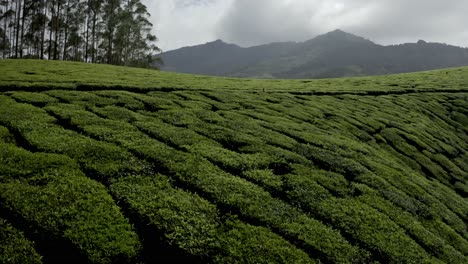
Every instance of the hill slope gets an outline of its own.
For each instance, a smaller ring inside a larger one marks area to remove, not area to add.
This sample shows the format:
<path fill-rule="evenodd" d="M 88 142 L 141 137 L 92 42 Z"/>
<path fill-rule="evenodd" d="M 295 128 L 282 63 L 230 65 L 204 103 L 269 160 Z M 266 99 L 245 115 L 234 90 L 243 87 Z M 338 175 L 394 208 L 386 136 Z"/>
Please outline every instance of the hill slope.
<path fill-rule="evenodd" d="M 422 41 L 416 43 L 388 46 L 378 45 L 368 40 L 342 31 L 336 30 L 304 42 L 275 43 L 247 48 L 242 48 L 219 40 L 201 45 L 182 48 L 164 53 L 160 56 L 166 61 L 163 69 L 169 71 L 199 74 L 224 76 L 245 77 L 280 78 L 321 78 L 355 76 L 378 75 L 420 71 L 468 65 L 468 49 L 437 43 L 429 43 Z"/>
<path fill-rule="evenodd" d="M 0 137 L 0 262 L 10 261 L 34 263 L 68 262 L 111 263 L 146 263 L 179 261 L 201 263 L 361 263 L 365 262 L 464 263 L 468 262 L 468 79 L 468 68 L 381 77 L 322 80 L 271 81 L 228 79 L 176 74 L 111 66 L 39 61 L 0 61 Z"/>

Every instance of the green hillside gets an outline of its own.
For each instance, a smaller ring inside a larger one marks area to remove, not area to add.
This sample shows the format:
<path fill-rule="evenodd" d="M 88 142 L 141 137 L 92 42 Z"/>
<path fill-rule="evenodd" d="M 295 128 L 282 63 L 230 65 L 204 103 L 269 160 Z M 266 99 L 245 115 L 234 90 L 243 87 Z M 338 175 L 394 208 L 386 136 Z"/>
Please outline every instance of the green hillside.
<path fill-rule="evenodd" d="M 187 75 L 103 65 L 25 60 L 0 60 L 0 263 L 172 263 L 176 262 L 190 263 L 468 263 L 468 67 L 382 77 L 323 80 L 251 80 Z"/>
<path fill-rule="evenodd" d="M 336 30 L 302 42 L 279 42 L 249 47 L 242 47 L 219 40 L 199 45 L 181 48 L 161 53 L 160 56 L 164 62 L 161 68 L 165 71 L 219 76 L 257 78 L 281 78 L 290 79 L 370 76 L 423 71 L 455 67 L 468 66 L 468 48 L 458 47 L 440 43 L 427 42 L 420 40 L 416 43 L 408 43 L 396 45 L 383 46 L 361 37 L 340 30 Z"/>

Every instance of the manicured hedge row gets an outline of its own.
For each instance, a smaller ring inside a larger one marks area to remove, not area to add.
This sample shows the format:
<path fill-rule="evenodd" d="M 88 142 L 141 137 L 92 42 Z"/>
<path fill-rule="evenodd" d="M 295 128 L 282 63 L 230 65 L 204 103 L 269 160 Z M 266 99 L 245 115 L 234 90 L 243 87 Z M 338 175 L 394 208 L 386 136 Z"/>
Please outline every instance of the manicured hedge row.
<path fill-rule="evenodd" d="M 38 106 L 44 106 L 50 103 L 55 103 L 59 101 L 59 100 L 44 93 L 31 92 L 27 92 L 21 91 L 23 92 L 15 92 L 11 94 L 11 97 L 20 102 L 22 102 L 32 104 Z"/>
<path fill-rule="evenodd" d="M 86 137 L 75 131 L 63 127 L 56 124 L 57 120 L 42 109 L 25 104 L 16 103 L 11 99 L 4 97 L 0 97 L 1 109 L 4 115 L 0 116 L 0 124 L 3 124 L 16 132 L 23 140 L 19 143 L 33 150 L 64 154 L 76 160 L 87 173 L 97 179 L 103 182 L 108 182 L 112 178 L 145 170 L 146 168 L 141 165 L 138 160 L 129 153 L 117 146 Z M 61 125 L 68 126 L 74 125 L 66 121 Z"/>
<path fill-rule="evenodd" d="M 429 262 L 438 263 L 443 263 L 428 254 L 416 243 L 405 232 L 387 216 L 368 206 L 352 199 L 348 198 L 346 199 L 329 199 L 322 202 L 316 207 L 319 214 L 335 225 L 339 226 L 344 233 L 360 241 L 365 247 L 370 249 L 374 254 L 373 259 L 385 262 L 393 262 L 397 263 L 402 262 L 429 263 Z"/>
<path fill-rule="evenodd" d="M 160 242 L 187 259 L 218 262 L 310 262 L 311 258 L 327 262 L 362 262 L 376 260 L 387 262 L 437 262 L 464 263 L 468 254 L 467 227 L 468 204 L 462 200 L 467 168 L 464 161 L 468 160 L 462 122 L 456 113 L 464 113 L 464 102 L 452 103 L 462 97 L 453 95 L 421 96 L 395 95 L 374 97 L 350 95 L 336 96 L 295 96 L 283 93 L 254 94 L 231 92 L 158 92 L 136 94 L 124 91 L 77 92 L 73 91 L 48 91 L 43 93 L 13 92 L 0 96 L 4 116 L 0 117 L 0 141 L 16 144 L 33 151 L 57 153 L 73 158 L 71 169 L 60 162 L 46 163 L 37 152 L 34 170 L 3 169 L 11 175 L 16 175 L 22 185 L 66 184 L 49 175 L 49 170 L 84 171 L 87 175 L 106 184 L 119 205 L 136 225 L 145 246 L 144 253 L 154 248 L 154 259 L 165 257 L 161 250 L 166 246 L 148 244 L 144 230 L 148 230 Z M 46 154 L 48 158 L 65 156 Z M 22 191 L 20 186 L 8 185 Z M 260 250 L 268 256 L 261 258 Z"/>
<path fill-rule="evenodd" d="M 145 150 L 147 156 L 165 167 L 181 182 L 188 185 L 205 194 L 227 210 L 230 210 L 272 228 L 281 234 L 291 237 L 292 241 L 298 243 L 312 254 L 322 252 L 323 258 L 335 261 L 342 261 L 346 262 L 359 257 L 357 250 L 351 246 L 335 231 L 325 226 L 321 223 L 304 215 L 300 211 L 281 201 L 273 198 L 261 188 L 246 181 L 226 173 L 205 160 L 192 155 L 185 155 L 160 146 L 161 147 Z M 329 237 L 327 241 L 321 241 L 320 237 L 325 236 Z"/>
<path fill-rule="evenodd" d="M 2 210 L 6 211 L 8 217 L 23 224 L 26 231 L 34 237 L 49 261 L 71 261 L 75 257 L 97 263 L 133 262 L 137 260 L 140 248 L 138 238 L 132 227 L 124 217 L 103 185 L 85 177 L 74 161 L 65 156 L 53 154 L 37 153 L 32 153 L 10 144 L 0 144 L 0 170 L 2 174 L 0 182 L 0 203 Z M 64 248 L 65 252 L 54 252 L 54 247 Z"/>
<path fill-rule="evenodd" d="M 216 232 L 220 222 L 217 209 L 214 205 L 196 195 L 172 187 L 168 178 L 161 175 L 155 175 L 153 176 L 140 176 L 128 177 L 115 182 L 110 187 L 111 191 L 116 195 L 117 199 L 127 204 L 132 212 L 141 218 L 141 225 L 151 225 L 153 229 L 157 231 L 163 235 L 168 243 L 180 249 L 187 254 L 203 257 L 208 257 L 214 254 L 216 246 Z"/>
<path fill-rule="evenodd" d="M 218 235 L 219 247 L 217 253 L 213 258 L 214 263 L 266 263 L 282 263 L 286 264 L 291 263 L 320 263 L 320 261 L 311 260 L 304 252 L 293 247 L 280 236 L 272 232 L 268 228 L 255 226 L 233 219 L 228 219 L 228 221 L 222 225 L 219 231 L 220 235 Z"/>
<path fill-rule="evenodd" d="M 380 192 L 381 195 L 415 216 L 415 217 L 428 220 L 436 218 L 442 219 L 461 234 L 467 231 L 464 223 L 468 214 L 468 205 L 459 199 L 459 197 L 455 191 L 438 182 L 433 182 L 429 181 L 416 172 L 407 168 L 404 164 L 398 163 L 394 155 L 392 158 L 391 151 L 387 156 L 384 151 L 381 158 L 386 158 L 387 164 L 370 159 L 363 159 L 363 163 L 374 174 L 366 174 L 359 176 L 359 181 L 367 184 Z M 404 177 L 400 176 L 404 172 Z"/>
<path fill-rule="evenodd" d="M 110 98 L 102 97 L 90 92 L 80 91 L 74 91 L 54 90 L 50 90 L 50 91 L 43 92 L 47 95 L 57 99 L 62 102 L 67 103 L 78 103 L 82 105 L 89 105 L 89 104 L 101 106 L 113 105 L 119 102 L 114 99 Z"/>
<path fill-rule="evenodd" d="M 393 221 L 404 229 L 407 233 L 411 237 L 429 253 L 448 263 L 466 263 L 468 259 L 466 255 L 466 246 L 463 246 L 464 242 L 460 243 L 460 240 L 456 243 L 457 249 L 456 249 L 439 236 L 437 230 L 424 225 L 407 212 L 395 206 L 390 202 L 377 195 L 375 192 L 374 194 L 363 195 L 358 198 L 362 202 L 367 204 L 378 210 L 389 217 Z"/>
<path fill-rule="evenodd" d="M 218 262 L 227 263 L 238 257 L 242 251 L 246 254 L 258 246 L 250 242 L 231 244 L 227 244 L 230 239 L 231 233 L 239 235 L 244 234 L 246 228 L 251 231 L 250 235 L 256 236 L 260 239 L 269 239 L 269 244 L 273 246 L 268 249 L 269 255 L 245 255 L 238 260 L 240 264 L 243 259 L 256 263 L 287 262 L 286 260 L 302 263 L 307 263 L 311 261 L 304 253 L 267 229 L 255 228 L 239 223 L 228 228 L 221 224 L 216 207 L 196 195 L 171 187 L 169 179 L 163 176 L 139 177 L 124 177 L 112 183 L 110 187 L 111 192 L 121 201 L 129 205 L 130 210 L 134 212 L 143 224 L 147 223 L 164 236 L 165 241 L 188 255 L 193 255 L 205 259 L 214 259 Z M 127 148 L 140 155 L 146 155 L 148 151 L 154 152 L 160 143 L 152 139 L 126 123 L 114 120 L 105 120 L 82 109 L 71 107 L 48 107 L 47 109 L 62 118 L 67 118 L 85 132 L 108 141 L 115 142 Z M 159 129 L 158 125 L 153 127 Z"/>
<path fill-rule="evenodd" d="M 460 150 L 460 146 L 466 146 L 466 142 L 460 141 L 462 134 L 455 135 L 447 123 L 441 122 L 434 124 L 424 113 L 424 104 L 415 102 L 423 102 L 425 95 L 411 96 L 399 96 L 397 101 L 394 96 L 381 98 L 374 100 L 368 97 L 348 96 L 340 100 L 333 97 L 308 98 L 312 100 L 302 100 L 309 108 L 320 106 L 317 101 L 323 102 L 324 107 L 337 106 L 338 111 L 332 111 L 336 116 L 333 121 L 342 127 L 338 131 L 340 138 L 347 129 L 345 120 L 351 116 L 359 116 L 361 122 L 372 124 L 376 119 L 381 121 L 381 125 L 388 125 L 391 129 L 380 129 L 378 124 L 372 125 L 376 130 L 372 133 L 381 133 L 387 131 L 395 131 L 403 151 L 411 156 L 406 156 L 388 147 L 391 141 L 380 140 L 383 142 L 380 146 L 372 145 L 374 149 L 363 149 L 359 147 L 355 148 L 352 144 L 345 144 L 352 147 L 347 150 L 351 153 L 356 153 L 352 159 L 359 162 L 377 175 L 385 174 L 385 179 L 398 189 L 404 190 L 409 194 L 419 191 L 417 197 L 421 197 L 421 192 L 430 198 L 431 202 L 426 202 L 432 207 L 428 212 L 436 212 L 461 234 L 467 230 L 461 226 L 460 218 L 465 220 L 466 210 L 466 204 L 455 205 L 442 196 L 435 199 L 431 196 L 446 192 L 440 184 L 435 188 L 429 187 L 429 183 L 417 172 L 422 170 L 422 163 L 431 175 L 436 175 L 447 184 L 446 173 L 443 169 L 445 163 L 436 160 L 441 160 L 440 156 L 447 157 L 453 156 L 453 162 L 447 163 L 446 167 L 450 166 L 451 170 L 456 172 L 460 162 L 455 162 L 466 156 L 466 150 Z M 338 154 L 342 155 L 342 150 L 344 146 L 329 136 L 321 139 L 320 135 L 311 134 L 307 137 L 300 135 L 294 130 L 289 132 L 282 128 L 284 132 L 294 136 L 297 140 L 312 143 L 322 148 L 330 148 L 330 142 L 340 146 L 324 160 L 326 165 Z M 459 173 L 450 173 L 451 181 L 459 182 L 461 177 Z M 449 196 L 451 201 L 459 201 L 450 189 Z M 418 118 L 419 129 L 415 129 L 410 125 L 415 123 L 414 118 Z M 407 167 L 399 162 L 398 158 L 408 163 L 413 169 Z M 401 174 L 414 176 L 400 179 L 394 178 Z M 280 129 L 276 125 L 270 124 L 271 129 Z M 374 137 L 382 139 L 381 134 L 373 134 Z M 326 138 L 327 145 L 319 142 Z M 386 188 L 372 186 L 382 191 Z M 402 99 L 409 102 L 399 104 Z M 316 153 L 323 153 L 323 150 L 317 150 Z M 369 111 L 375 105 L 375 111 Z M 457 212 L 457 216 L 453 217 L 453 212 Z M 424 185 L 423 192 L 419 185 Z M 294 126 L 294 122 L 290 122 L 290 126 Z M 314 128 L 306 128 L 311 132 Z M 390 163 L 392 168 L 385 166 Z M 411 110 L 411 115 L 405 114 Z M 441 131 L 448 131 L 443 135 Z M 341 160 L 335 163 L 342 164 Z M 385 154 L 387 150 L 391 155 Z M 435 109 L 441 109 L 438 105 Z M 355 152 L 363 150 L 367 152 Z M 390 169 L 393 173 L 387 173 Z M 367 119 L 362 117 L 368 115 Z M 424 150 L 418 152 L 419 148 Z M 444 201 L 443 206 L 440 200 Z M 379 148 L 384 148 L 384 152 Z M 439 154 L 439 158 L 434 157 Z"/>
<path fill-rule="evenodd" d="M 24 237 L 24 234 L 20 231 L 14 228 L 9 222 L 4 219 L 0 218 L 0 263 L 9 264 L 20 264 L 25 263 L 38 264 L 42 263 L 42 258 L 37 252 L 34 247 L 34 243 Z"/>
<path fill-rule="evenodd" d="M 0 142 L 6 143 L 10 143 L 15 144 L 15 139 L 14 137 L 9 131 L 6 127 L 0 125 Z"/>
<path fill-rule="evenodd" d="M 201 149 L 195 148 L 197 140 L 193 140 L 189 137 L 183 137 L 184 133 L 192 133 L 190 130 L 174 127 L 161 122 L 158 118 L 149 118 L 146 120 L 140 116 L 136 117 L 134 112 L 125 114 L 131 117 L 130 121 L 140 120 L 137 124 L 144 131 L 155 137 L 176 147 L 189 146 L 188 150 L 195 154 L 201 154 L 220 165 L 235 172 L 246 172 L 242 176 L 265 187 L 267 190 L 277 192 L 282 183 L 273 180 L 274 174 L 272 175 L 270 170 L 265 170 L 268 163 L 259 167 L 255 167 L 256 162 L 253 163 L 254 167 L 245 166 L 240 163 L 234 162 L 237 158 L 243 155 L 232 152 L 225 160 L 221 154 L 229 150 L 221 149 L 217 151 L 204 153 L 203 149 L 210 149 L 210 146 L 215 146 L 217 143 L 208 141 L 204 138 L 199 138 L 209 145 L 199 145 Z M 192 116 L 181 123 L 178 121 L 173 124 L 188 126 L 192 129 L 205 136 L 213 139 L 219 141 L 220 137 L 232 135 L 233 136 L 238 136 L 234 134 L 225 133 L 225 129 L 217 130 L 222 133 L 203 133 L 208 130 L 202 130 L 202 126 L 209 127 L 211 125 L 204 124 L 196 116 Z M 303 141 L 313 140 L 313 144 L 319 144 L 323 147 L 329 148 L 336 144 L 347 147 L 354 151 L 359 151 L 363 153 L 369 153 L 369 150 L 363 149 L 358 145 L 350 145 L 341 139 L 341 141 L 331 141 L 325 138 L 317 137 L 313 138 L 307 138 Z M 347 173 L 355 176 L 368 171 L 360 165 L 349 165 L 335 160 L 329 167 L 337 168 L 341 167 L 344 169 L 337 171 L 343 173 Z M 217 124 L 222 124 L 221 128 L 230 123 L 235 126 L 235 120 L 231 120 L 224 118 L 216 120 Z M 171 122 L 172 118 L 169 112 L 164 112 L 161 118 L 167 122 Z M 334 158 L 327 158 L 319 156 L 321 162 L 329 163 Z M 353 195 L 347 191 L 337 192 L 335 191 L 334 194 L 340 195 Z M 313 150 L 319 150 L 311 153 L 320 153 L 325 150 L 316 148 Z M 151 116 L 158 117 L 159 113 L 147 113 Z M 353 157 L 357 155 L 349 155 L 352 153 L 344 153 L 345 156 Z M 328 157 L 336 157 L 336 155 L 330 152 Z M 353 170 L 353 167 L 362 167 L 357 171 Z M 330 187 L 328 190 L 336 190 L 338 187 Z M 296 133 L 296 137 L 305 138 L 300 134 Z M 255 151 L 255 148 L 251 143 L 252 147 L 246 148 Z M 243 129 L 241 126 L 239 135 L 243 134 Z M 322 177 L 322 183 L 325 182 L 326 177 Z M 259 174 L 258 169 L 265 171 Z M 192 135 L 198 137 L 197 133 Z M 250 143 L 248 140 L 242 142 Z M 300 154 L 305 154 L 301 150 Z M 337 186 L 335 184 L 328 186 Z M 179 139 L 178 135 L 182 135 Z M 261 146 L 263 143 L 256 146 Z"/>
<path fill-rule="evenodd" d="M 284 236 L 291 237 L 292 241 L 305 249 L 314 256 L 315 252 L 322 254 L 319 258 L 337 261 L 348 261 L 362 258 L 357 248 L 353 247 L 335 231 L 325 226 L 321 223 L 304 215 L 299 211 L 279 200 L 273 198 L 261 188 L 251 183 L 227 173 L 216 167 L 206 160 L 193 155 L 178 151 L 156 140 L 148 138 L 142 133 L 134 129 L 119 129 L 111 128 L 101 130 L 102 134 L 98 134 L 98 130 L 92 129 L 92 124 L 100 120 L 96 115 L 93 119 L 87 118 L 80 119 L 81 114 L 75 114 L 72 119 L 76 124 L 80 124 L 80 128 L 94 136 L 106 135 L 105 139 L 115 141 L 140 156 L 144 156 L 149 160 L 155 162 L 181 184 L 204 194 L 224 209 L 237 213 L 253 221 L 272 228 Z M 158 126 L 151 132 L 148 125 L 148 135 L 158 135 Z M 330 237 L 326 243 L 321 242 L 319 238 L 325 234 Z M 100 123 L 103 128 L 110 123 L 102 119 Z M 127 136 L 118 136 L 124 132 Z M 129 142 L 129 138 L 136 139 Z M 336 253 L 339 248 L 344 250 L 338 250 L 340 254 Z M 128 125 L 122 125 L 123 128 Z"/>
<path fill-rule="evenodd" d="M 167 242 L 188 254 L 200 257 L 203 261 L 211 261 L 218 263 L 314 263 L 306 254 L 266 228 L 256 227 L 234 220 L 224 220 L 220 218 L 219 213 L 215 206 L 196 195 L 171 187 L 168 178 L 160 175 L 149 177 L 134 177 L 122 179 L 112 185 L 111 190 L 123 201 L 129 204 L 131 210 L 142 217 L 143 224 L 150 225 L 164 235 Z"/>

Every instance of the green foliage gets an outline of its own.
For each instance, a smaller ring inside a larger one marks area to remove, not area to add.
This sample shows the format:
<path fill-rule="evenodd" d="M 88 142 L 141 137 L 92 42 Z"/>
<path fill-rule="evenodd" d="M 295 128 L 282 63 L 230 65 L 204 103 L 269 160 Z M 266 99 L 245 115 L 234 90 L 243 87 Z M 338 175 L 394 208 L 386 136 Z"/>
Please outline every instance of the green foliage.
<path fill-rule="evenodd" d="M 115 0 L 110 1 L 96 0 L 26 1 L 9 1 L 1 2 L 2 10 L 0 29 L 1 36 L 0 49 L 3 58 L 25 58 L 102 63 L 147 68 L 155 67 L 154 63 L 161 62 L 159 58 L 154 58 L 156 52 L 161 51 L 154 44 L 158 39 L 151 33 L 153 25 L 149 21 L 150 15 L 145 4 L 138 0 L 127 1 Z M 27 74 L 35 74 L 33 71 Z"/>
<path fill-rule="evenodd" d="M 0 117 L 0 121 L 15 130 L 22 134 L 26 145 L 30 145 L 35 149 L 48 152 L 64 154 L 77 160 L 80 165 L 87 171 L 106 181 L 110 178 L 134 171 L 138 171 L 142 169 L 136 160 L 128 153 L 116 146 L 85 137 L 74 131 L 65 129 L 55 124 L 55 119 L 47 114 L 44 110 L 25 104 L 15 104 L 7 98 L 0 98 L 2 104 L 0 107 L 5 114 Z M 134 166 L 127 166 L 130 164 Z"/>
<path fill-rule="evenodd" d="M 130 261 L 137 258 L 140 246 L 138 239 L 132 228 L 106 190 L 104 186 L 84 176 L 74 161 L 65 156 L 40 153 L 34 154 L 11 145 L 0 144 L 0 153 L 2 177 L 0 183 L 0 199 L 2 207 L 22 219 L 30 228 L 29 232 L 40 232 L 51 241 L 63 241 L 58 243 L 67 243 L 72 245 L 94 263 L 109 263 L 117 261 Z"/>
<path fill-rule="evenodd" d="M 158 175 L 151 177 L 130 177 L 112 184 L 111 188 L 112 192 L 116 194 L 118 198 L 128 204 L 131 210 L 145 218 L 143 224 L 148 224 L 152 226 L 164 235 L 169 244 L 175 245 L 190 254 L 201 256 L 208 256 L 213 253 L 216 243 L 215 238 L 219 219 L 216 207 L 195 194 L 191 194 L 174 188 L 169 184 L 169 179 L 163 176 Z"/>
<path fill-rule="evenodd" d="M 430 253 L 436 256 L 440 259 L 448 263 L 463 263 L 467 261 L 466 256 L 452 246 L 446 243 L 442 238 L 438 236 L 432 231 L 433 229 L 423 225 L 423 223 L 415 221 L 414 220 L 409 213 L 399 208 L 394 207 L 391 202 L 375 195 L 366 195 L 358 198 L 365 203 L 373 207 L 386 215 L 403 228 L 412 236 L 415 241 Z M 457 248 L 462 249 L 458 244 Z"/>
<path fill-rule="evenodd" d="M 317 208 L 317 211 L 331 222 L 333 222 L 343 230 L 343 232 L 364 244 L 365 248 L 369 248 L 374 255 L 373 257 L 382 262 L 406 262 L 404 261 L 419 263 L 435 261 L 416 243 L 412 239 L 408 237 L 402 229 L 385 215 L 366 205 L 351 199 L 331 199 L 320 203 Z"/>
<path fill-rule="evenodd" d="M 414 263 L 466 263 L 468 254 L 468 140 L 464 115 L 468 113 L 465 68 L 447 70 L 454 79 L 446 79 L 445 71 L 372 78 L 300 81 L 239 80 L 174 74 L 99 65 L 51 62 L 34 62 L 0 61 L 0 130 L 0 215 L 5 221 L 0 226 L 0 233 L 12 237 L 11 243 L 0 243 L 1 257 L 30 256 L 40 262 L 38 251 L 44 262 L 56 260 L 58 244 L 84 262 L 99 263 L 150 263 L 157 260 L 175 261 L 179 259 L 212 263 L 365 263 L 369 262 Z M 409 94 L 401 86 L 387 86 L 392 83 L 408 85 L 414 82 L 422 84 Z M 443 81 L 454 89 L 447 90 L 441 86 Z"/>
<path fill-rule="evenodd" d="M 223 236 L 219 238 L 220 247 L 219 248 L 219 254 L 213 258 L 213 263 L 317 263 L 307 257 L 307 255 L 290 244 L 287 243 L 279 236 L 270 232 L 268 228 L 261 227 L 257 227 L 235 220 L 230 220 L 221 228 Z"/>
<path fill-rule="evenodd" d="M 0 67 L 2 73 L 0 80 L 2 91 L 23 90 L 22 87 L 32 90 L 41 90 L 45 91 L 57 89 L 100 90 L 151 91 L 175 91 L 179 90 L 206 91 L 215 91 L 220 89 L 224 91 L 245 91 L 256 92 L 262 96 L 267 96 L 272 92 L 289 92 L 294 96 L 351 94 L 366 95 L 400 94 L 405 92 L 401 86 L 418 82 L 425 82 L 419 88 L 411 89 L 412 93 L 424 92 L 453 91 L 466 91 L 467 75 L 468 68 L 456 68 L 436 71 L 388 76 L 355 78 L 347 78 L 328 80 L 265 80 L 226 78 L 180 74 L 150 70 L 105 65 L 68 62 L 25 60 L 0 60 Z M 229 100 L 224 103 L 217 103 L 222 109 L 229 105 Z M 390 86 L 391 82 L 399 85 Z M 360 85 L 355 85 L 357 80 Z M 445 72 L 450 72 L 446 76 Z"/>
<path fill-rule="evenodd" d="M 36 264 L 42 263 L 41 257 L 34 248 L 34 243 L 25 238 L 21 231 L 17 230 L 9 223 L 5 220 L 0 218 L 0 241 L 3 241 L 0 244 L 0 262 L 7 264 L 14 264 L 27 263 Z"/>
<path fill-rule="evenodd" d="M 18 101 L 26 103 L 29 103 L 34 105 L 43 106 L 49 103 L 53 103 L 58 102 L 58 99 L 51 97 L 44 93 L 23 92 L 15 92 L 10 96 L 13 98 Z"/>
<path fill-rule="evenodd" d="M 6 127 L 0 126 L 0 142 L 7 143 L 15 143 L 15 140 L 13 136 Z"/>

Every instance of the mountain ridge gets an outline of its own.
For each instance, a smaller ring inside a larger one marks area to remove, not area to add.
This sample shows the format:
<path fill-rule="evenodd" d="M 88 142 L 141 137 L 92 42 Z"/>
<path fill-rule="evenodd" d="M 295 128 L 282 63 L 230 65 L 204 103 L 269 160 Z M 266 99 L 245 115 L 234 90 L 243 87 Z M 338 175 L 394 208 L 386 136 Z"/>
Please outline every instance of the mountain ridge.
<path fill-rule="evenodd" d="M 203 44 L 178 49 L 162 53 L 161 57 L 166 64 L 161 69 L 168 71 L 206 75 L 233 77 L 264 78 L 324 78 L 380 75 L 438 69 L 442 68 L 468 66 L 468 48 L 464 48 L 440 43 L 427 42 L 421 39 L 415 43 L 408 43 L 384 46 L 367 39 L 338 29 L 302 42 L 277 42 L 249 47 L 241 47 L 235 44 L 227 43 L 220 39 Z"/>

